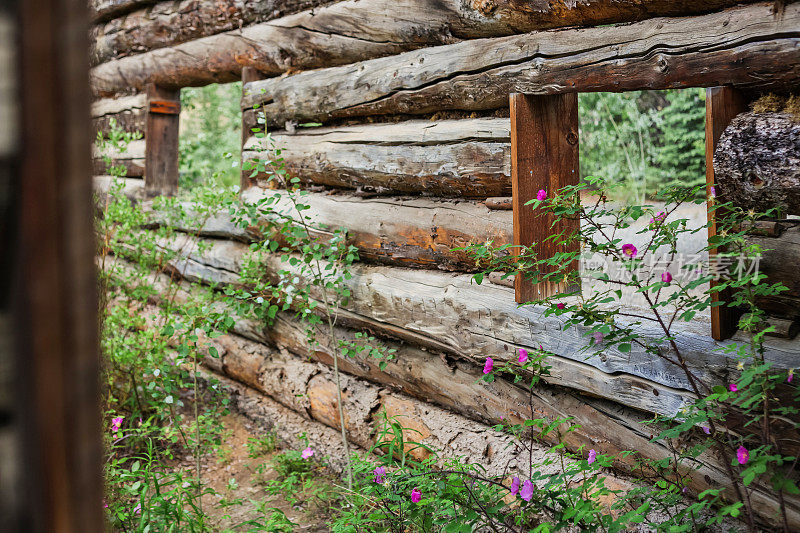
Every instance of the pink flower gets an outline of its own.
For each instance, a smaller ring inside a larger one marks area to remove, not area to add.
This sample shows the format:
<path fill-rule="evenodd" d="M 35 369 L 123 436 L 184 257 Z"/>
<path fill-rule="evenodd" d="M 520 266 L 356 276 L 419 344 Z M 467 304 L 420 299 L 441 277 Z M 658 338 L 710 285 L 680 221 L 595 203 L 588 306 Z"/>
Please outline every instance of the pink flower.
<path fill-rule="evenodd" d="M 588 454 L 587 462 L 590 464 L 595 463 L 597 454 L 596 450 L 592 449 L 591 449 Z"/>
<path fill-rule="evenodd" d="M 652 218 L 650 219 L 650 223 L 653 224 L 657 223 L 661 223 L 665 221 L 667 215 L 665 211 L 661 211 Z"/>
<path fill-rule="evenodd" d="M 308 447 L 302 451 L 301 455 L 302 459 L 306 460 L 310 458 L 314 455 L 315 451 Z"/>
<path fill-rule="evenodd" d="M 709 187 L 709 191 L 711 198 L 715 198 L 716 196 L 716 190 L 714 186 Z"/>
<path fill-rule="evenodd" d="M 661 274 L 661 281 L 665 283 L 669 283 L 673 280 L 671 273 L 667 271 Z"/>
<path fill-rule="evenodd" d="M 560 302 L 556 304 L 556 307 L 560 310 L 566 309 L 565 308 L 565 304 Z"/>
<path fill-rule="evenodd" d="M 523 484 L 521 491 L 519 492 L 519 496 L 524 500 L 529 502 L 533 496 L 533 486 L 530 480 L 526 480 Z"/>
<path fill-rule="evenodd" d="M 738 392 L 738 388 L 736 384 L 734 383 L 730 383 L 732 384 L 729 384 L 728 388 L 730 392 Z"/>
<path fill-rule="evenodd" d="M 418 488 L 414 488 L 411 493 L 411 500 L 413 503 L 417 503 L 421 500 L 422 496 L 421 492 Z"/>
<path fill-rule="evenodd" d="M 520 364 L 524 364 L 528 361 L 529 357 L 527 350 L 520 348 L 519 351 L 519 356 L 518 361 Z"/>
<path fill-rule="evenodd" d="M 749 451 L 743 446 L 741 446 L 737 449 L 736 454 L 738 462 L 742 465 L 746 464 L 749 460 Z"/>
<path fill-rule="evenodd" d="M 541 201 L 546 200 L 547 194 L 546 190 L 542 189 L 540 189 L 537 194 L 536 200 Z"/>
<path fill-rule="evenodd" d="M 485 365 L 483 369 L 483 374 L 487 374 L 491 373 L 493 366 L 493 360 L 491 357 L 487 357 L 485 363 Z"/>
<path fill-rule="evenodd" d="M 604 335 L 600 332 L 594 332 L 592 335 L 595 344 L 598 344 L 602 342 L 604 338 Z"/>
<path fill-rule="evenodd" d="M 141 512 L 141 502 L 139 502 L 133 510 L 134 513 L 136 514 L 140 514 Z"/>
<path fill-rule="evenodd" d="M 104 498 L 103 497 L 102 504 L 103 502 L 103 507 L 107 509 L 109 507 L 107 502 L 106 502 Z"/>
<path fill-rule="evenodd" d="M 791 383 L 793 380 L 793 369 L 790 369 L 788 372 L 787 379 L 787 383 Z"/>
<path fill-rule="evenodd" d="M 709 426 L 705 425 L 700 425 L 701 429 L 703 430 L 705 434 L 709 435 L 711 434 L 711 430 Z"/>
<path fill-rule="evenodd" d="M 629 244 L 624 244 L 621 249 L 623 254 L 624 255 L 629 258 L 633 258 L 637 256 L 638 251 L 636 247 L 632 244 L 628 243 Z"/>
<path fill-rule="evenodd" d="M 374 482 L 380 484 L 382 484 L 384 481 L 386 473 L 386 468 L 381 466 L 382 467 L 378 467 L 373 471 L 374 477 Z"/>
<path fill-rule="evenodd" d="M 510 489 L 511 494 L 515 495 L 519 492 L 520 486 L 520 479 L 516 476 L 512 479 L 512 483 Z"/>
<path fill-rule="evenodd" d="M 110 428 L 112 433 L 115 433 L 119 431 L 123 420 L 125 416 L 119 416 L 112 419 L 111 428 Z"/>

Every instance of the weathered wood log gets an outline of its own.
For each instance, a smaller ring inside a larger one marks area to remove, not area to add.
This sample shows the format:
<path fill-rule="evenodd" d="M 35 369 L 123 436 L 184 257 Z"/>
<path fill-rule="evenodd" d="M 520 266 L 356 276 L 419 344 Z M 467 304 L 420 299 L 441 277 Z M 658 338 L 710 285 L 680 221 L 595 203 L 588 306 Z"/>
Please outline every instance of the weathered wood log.
<path fill-rule="evenodd" d="M 784 113 L 758 113 L 748 112 L 738 115 L 724 131 L 714 155 L 714 166 L 718 192 L 725 201 L 729 201 L 744 209 L 752 209 L 761 212 L 778 207 L 782 214 L 800 215 L 800 121 L 791 115 Z"/>
<path fill-rule="evenodd" d="M 89 0 L 89 9 L 93 20 L 98 21 L 105 20 L 122 15 L 135 9 L 145 6 L 155 4 L 159 0 Z"/>
<path fill-rule="evenodd" d="M 646 418 L 616 404 L 597 399 L 573 396 L 559 389 L 543 385 L 537 386 L 532 395 L 503 379 L 482 386 L 481 394 L 475 394 L 475 382 L 481 371 L 476 365 L 465 364 L 460 359 L 403 344 L 385 341 L 386 347 L 397 349 L 397 356 L 381 371 L 375 361 L 362 358 L 340 360 L 343 371 L 375 382 L 383 386 L 391 386 L 427 402 L 431 401 L 483 423 L 518 422 L 526 418 L 545 418 L 550 420 L 571 416 L 578 429 L 564 436 L 568 449 L 599 447 L 607 453 L 616 454 L 621 451 L 635 449 L 640 457 L 662 458 L 670 453 L 662 444 L 650 440 L 653 433 L 644 422 Z M 291 316 L 279 314 L 277 322 L 267 331 L 261 325 L 248 320 L 238 320 L 234 327 L 235 332 L 257 342 L 274 342 L 302 357 L 310 356 L 323 364 L 332 365 L 331 345 L 324 332 L 317 337 L 321 344 L 309 345 L 304 325 Z M 223 366 L 246 382 L 259 383 L 259 373 L 264 361 L 258 357 L 258 348 L 236 349 L 227 344 L 218 351 L 223 354 Z M 710 486 L 727 485 L 723 467 L 713 455 L 704 454 L 698 469 L 687 472 L 691 487 L 698 492 Z M 752 498 L 760 512 L 767 517 L 777 504 L 771 496 L 757 489 Z M 796 502 L 790 500 L 789 507 L 792 523 L 800 523 Z M 623 470 L 631 467 L 631 457 L 622 458 L 614 464 Z M 298 398 L 290 392 L 281 395 L 290 398 L 289 405 L 297 404 Z M 179 301 L 192 289 L 185 287 L 176 294 Z M 161 275 L 155 283 L 166 288 L 169 282 Z M 270 389 L 284 390 L 285 386 L 271 381 Z M 339 334 L 352 339 L 352 333 L 338 327 Z M 329 403 L 327 408 L 316 410 L 319 414 L 333 411 Z M 415 411 L 417 419 L 425 412 L 421 411 Z M 552 433 L 544 439 L 552 443 Z M 307 408 L 302 414 L 309 416 Z"/>
<path fill-rule="evenodd" d="M 590 6 L 584 2 L 553 5 L 542 4 L 542 11 L 549 14 L 550 24 L 542 23 L 542 12 L 528 11 L 526 18 L 519 15 L 526 12 L 512 7 L 484 15 L 489 4 L 475 7 L 460 0 L 347 0 L 338 3 L 230 32 L 200 39 L 127 58 L 110 61 L 93 69 L 93 88 L 97 94 L 112 94 L 131 87 L 141 88 L 148 82 L 169 86 L 188 86 L 238 80 L 242 66 L 252 66 L 271 76 L 291 70 L 327 67 L 393 54 L 424 46 L 452 43 L 459 39 L 502 35 L 548 27 L 590 22 L 594 17 L 583 16 L 589 13 L 603 13 L 598 4 L 621 5 L 617 0 L 602 0 Z M 700 12 L 733 4 L 731 0 L 717 0 L 703 4 L 680 1 L 680 7 Z M 674 3 L 663 0 L 653 0 L 646 16 L 672 12 Z M 643 5 L 640 1 L 630 0 L 624 3 Z M 631 16 L 640 16 L 642 11 L 633 10 Z M 600 16 L 598 21 L 610 21 L 606 16 Z M 415 13 L 425 14 L 419 17 L 408 17 Z"/>
<path fill-rule="evenodd" d="M 181 0 L 161 2 L 151 7 L 134 11 L 120 18 L 114 19 L 93 28 L 91 33 L 92 45 L 90 51 L 91 66 L 120 57 L 136 54 L 240 28 L 332 2 L 331 0 Z"/>
<path fill-rule="evenodd" d="M 511 230 L 511 212 L 492 211 L 477 202 L 465 201 L 438 201 L 423 199 L 363 199 L 351 196 L 312 193 L 303 197 L 302 202 L 312 207 L 303 213 L 311 216 L 316 227 L 336 229 L 346 227 L 348 241 L 359 248 L 359 256 L 368 261 L 425 268 L 472 271 L 476 269 L 475 260 L 465 252 L 453 250 L 474 243 L 493 241 L 498 245 L 510 242 Z M 251 188 L 242 195 L 248 201 L 256 201 L 269 193 L 257 188 Z M 276 205 L 286 210 L 287 214 L 295 216 L 285 195 Z"/>
<path fill-rule="evenodd" d="M 243 108 L 261 104 L 269 125 L 282 125 L 286 120 L 323 121 L 334 118 L 399 113 L 427 113 L 449 109 L 474 110 L 494 109 L 507 106 L 509 93 L 553 94 L 566 92 L 613 91 L 727 85 L 743 87 L 790 87 L 800 78 L 800 4 L 787 5 L 783 16 L 775 18 L 771 1 L 698 17 L 660 18 L 623 26 L 545 31 L 518 36 L 475 40 L 414 51 L 392 57 L 373 59 L 350 65 L 302 73 L 290 78 L 259 81 L 247 85 Z"/>
<path fill-rule="evenodd" d="M 776 297 L 759 297 L 758 302 L 760 307 L 775 315 L 791 319 L 800 319 L 800 254 L 800 224 L 794 224 L 776 237 L 750 235 L 746 237 L 747 242 L 761 247 L 765 251 L 757 263 L 758 270 L 767 275 L 767 283 L 781 283 L 790 290 L 782 292 Z"/>
<path fill-rule="evenodd" d="M 411 193 L 444 197 L 485 197 L 510 193 L 509 128 L 508 119 L 479 119 L 431 121 L 411 121 L 394 124 L 383 124 L 302 130 L 293 135 L 281 132 L 271 134 L 277 146 L 284 149 L 281 155 L 290 173 L 306 182 L 381 194 Z M 254 149 L 262 144 L 252 136 L 245 145 L 243 160 L 263 158 Z"/>
<path fill-rule="evenodd" d="M 145 140 L 138 140 L 130 143 L 127 147 L 126 151 L 122 152 L 112 151 L 106 154 L 112 158 L 112 166 L 124 165 L 126 169 L 126 177 L 140 177 L 144 176 L 145 168 Z M 103 175 L 108 174 L 109 170 L 108 165 L 102 157 L 102 154 L 96 146 L 93 146 L 93 169 L 94 175 Z"/>
<path fill-rule="evenodd" d="M 104 99 L 94 102 L 91 107 L 92 117 L 92 123 L 94 131 L 106 134 L 110 129 L 110 123 L 113 118 L 116 122 L 118 127 L 127 132 L 140 132 L 143 136 L 145 131 L 146 103 L 146 97 L 143 93 L 138 95 L 122 97 L 114 99 Z"/>
<path fill-rule="evenodd" d="M 691 389 L 687 376 L 675 365 L 635 347 L 628 353 L 591 345 L 585 329 L 563 329 L 562 318 L 544 316 L 545 308 L 538 306 L 516 307 L 511 290 L 495 285 L 475 285 L 469 276 L 373 267 L 356 267 L 350 286 L 352 297 L 340 313 L 339 322 L 359 329 L 365 329 L 472 362 L 478 367 L 488 354 L 498 361 L 514 361 L 516 348 L 536 349 L 539 345 L 552 354 L 548 361 L 552 373 L 544 379 L 551 383 L 610 399 L 650 412 L 673 415 L 686 403 Z M 707 324 L 693 323 L 676 326 L 677 344 L 697 377 L 711 384 L 726 382 L 736 373 L 736 360 L 715 352 L 716 343 L 707 336 Z M 182 246 L 191 259 L 174 261 L 174 270 L 189 280 L 219 284 L 237 283 L 240 262 L 247 248 L 244 244 L 217 242 L 200 254 L 190 247 Z M 800 362 L 800 342 L 785 342 L 780 339 L 769 339 L 766 358 L 780 368 L 792 368 Z M 272 272 L 293 268 L 272 257 L 264 257 Z M 644 337 L 660 335 L 655 328 L 642 325 L 637 328 Z M 676 355 L 665 351 L 664 355 L 673 359 Z"/>
<path fill-rule="evenodd" d="M 137 178 L 118 178 L 113 176 L 103 175 L 94 175 L 93 182 L 94 192 L 103 200 L 115 186 L 121 187 L 121 191 L 124 196 L 132 200 L 142 200 L 144 197 L 144 180 Z"/>
<path fill-rule="evenodd" d="M 484 203 L 488 209 L 497 210 L 513 210 L 512 197 L 507 196 L 502 197 L 495 197 L 487 198 Z"/>

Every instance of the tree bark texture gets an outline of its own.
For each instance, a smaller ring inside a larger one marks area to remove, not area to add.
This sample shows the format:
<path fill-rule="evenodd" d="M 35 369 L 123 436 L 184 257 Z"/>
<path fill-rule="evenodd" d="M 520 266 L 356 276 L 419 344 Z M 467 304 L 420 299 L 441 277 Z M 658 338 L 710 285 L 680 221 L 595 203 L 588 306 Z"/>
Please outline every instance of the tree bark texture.
<path fill-rule="evenodd" d="M 748 112 L 738 115 L 724 131 L 714 155 L 714 167 L 718 193 L 724 201 L 729 201 L 739 207 L 763 212 L 778 207 L 780 215 L 800 215 L 800 118 L 784 113 L 758 113 Z"/>
<path fill-rule="evenodd" d="M 788 4 L 782 17 L 775 18 L 772 1 L 696 17 L 660 18 L 621 26 L 543 31 L 516 36 L 474 40 L 434 47 L 342 66 L 246 84 L 243 110 L 260 104 L 268 125 L 283 125 L 286 120 L 323 122 L 331 119 L 382 114 L 420 114 L 448 110 L 483 110 L 507 107 L 509 93 L 550 94 L 569 92 L 617 91 L 727 85 L 765 89 L 793 87 L 800 75 L 800 3 Z"/>
<path fill-rule="evenodd" d="M 276 76 L 286 72 L 342 65 L 419 48 L 453 43 L 464 38 L 475 38 L 514 33 L 503 19 L 478 15 L 470 9 L 466 15 L 460 15 L 464 8 L 461 0 L 448 0 L 432 3 L 428 0 L 349 0 L 309 11 L 144 53 L 103 63 L 92 70 L 93 88 L 97 95 L 104 96 L 131 89 L 141 90 L 148 82 L 170 87 L 192 86 L 239 80 L 242 66 L 252 66 L 267 75 Z M 702 74 L 694 84 L 746 83 L 773 86 L 787 77 L 781 69 L 756 63 L 734 64 L 766 44 L 751 36 L 738 47 L 705 50 L 705 55 L 690 47 L 690 55 L 674 61 L 666 60 L 681 52 L 662 42 L 663 53 L 650 58 L 632 58 L 624 63 L 646 63 L 629 83 L 633 87 L 680 86 L 679 79 Z M 521 63 L 519 42 L 501 39 L 483 42 L 498 68 L 503 61 L 497 57 L 507 45 L 507 61 L 512 64 Z M 604 64 L 587 70 L 583 85 L 608 86 L 607 76 L 616 70 L 613 64 Z M 770 51 L 775 63 L 790 66 L 791 34 L 776 41 Z M 655 19 L 665 23 L 683 21 L 683 33 L 690 33 L 702 49 L 708 27 L 691 32 L 691 25 L 703 24 L 704 16 L 693 19 Z M 530 33 L 531 43 L 521 53 L 531 59 L 536 45 L 542 45 L 541 40 L 570 40 L 569 33 L 557 36 L 548 32 Z M 474 64 L 462 54 L 469 53 L 469 48 L 446 51 L 460 57 L 456 62 L 467 60 L 467 72 L 478 73 L 491 68 L 477 57 Z M 609 28 L 596 28 L 592 34 L 592 47 L 602 42 L 609 47 L 619 46 L 627 41 L 606 41 L 601 37 Z M 779 26 L 767 5 L 761 4 L 757 13 Z M 713 34 L 722 44 L 726 34 L 718 27 Z M 788 5 L 784 18 L 792 24 L 793 9 Z M 578 43 L 587 35 L 571 29 Z M 726 67 L 710 72 L 706 67 L 711 63 Z M 615 61 L 628 54 L 611 54 Z M 658 24 L 648 20 L 650 32 Z M 646 79 L 653 76 L 654 68 L 656 81 L 648 83 Z M 747 76 L 746 67 L 758 69 Z M 631 36 L 622 29 L 620 38 Z M 531 92 L 520 86 L 518 92 Z M 587 51 L 578 47 L 577 53 Z"/>
<path fill-rule="evenodd" d="M 141 53 L 244 27 L 329 3 L 332 0 L 181 0 L 177 1 L 165 1 L 136 10 L 121 17 L 93 27 L 91 33 L 90 61 L 92 66 L 117 58 Z"/>

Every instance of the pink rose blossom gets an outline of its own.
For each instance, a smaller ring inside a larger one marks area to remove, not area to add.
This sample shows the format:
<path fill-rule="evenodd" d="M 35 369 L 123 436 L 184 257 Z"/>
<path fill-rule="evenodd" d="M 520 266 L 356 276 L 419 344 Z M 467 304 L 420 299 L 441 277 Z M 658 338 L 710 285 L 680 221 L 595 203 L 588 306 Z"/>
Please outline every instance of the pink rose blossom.
<path fill-rule="evenodd" d="M 711 434 L 711 430 L 709 426 L 705 425 L 702 425 L 701 428 L 704 432 L 705 434 L 709 435 Z"/>
<path fill-rule="evenodd" d="M 422 494 L 420 490 L 418 488 L 414 488 L 411 493 L 411 501 L 414 503 L 418 503 L 420 502 L 422 498 Z"/>
<path fill-rule="evenodd" d="M 541 201 L 546 200 L 547 194 L 546 190 L 542 189 L 540 189 L 537 194 L 536 200 Z"/>
<path fill-rule="evenodd" d="M 661 277 L 661 281 L 665 283 L 669 283 L 673 280 L 671 273 L 667 271 L 667 272 L 662 273 Z"/>
<path fill-rule="evenodd" d="M 487 357 L 485 363 L 483 370 L 483 374 L 487 374 L 491 373 L 493 366 L 493 360 L 491 357 Z"/>
<path fill-rule="evenodd" d="M 632 244 L 628 243 L 629 244 L 624 244 L 621 249 L 623 254 L 624 255 L 629 258 L 635 258 L 638 252 L 637 248 Z"/>
<path fill-rule="evenodd" d="M 519 356 L 518 361 L 520 364 L 524 364 L 528 361 L 529 357 L 527 350 L 520 348 L 519 351 Z"/>
<path fill-rule="evenodd" d="M 137 514 L 141 514 L 141 502 L 139 502 L 133 510 L 134 513 Z"/>
<path fill-rule="evenodd" d="M 657 223 L 661 223 L 665 221 L 667 215 L 665 211 L 661 211 L 652 218 L 650 219 L 650 223 L 653 224 Z"/>
<path fill-rule="evenodd" d="M 738 392 L 738 388 L 736 384 L 735 383 L 731 383 L 728 388 L 730 392 Z"/>
<path fill-rule="evenodd" d="M 556 304 L 556 307 L 560 310 L 566 309 L 565 308 L 565 304 L 560 302 Z"/>
<path fill-rule="evenodd" d="M 595 463 L 597 454 L 596 450 L 592 449 L 591 449 L 588 454 L 587 462 L 590 464 Z"/>
<path fill-rule="evenodd" d="M 603 341 L 604 337 L 604 335 L 600 332 L 594 332 L 592 335 L 595 344 L 599 344 Z"/>
<path fill-rule="evenodd" d="M 716 190 L 714 186 L 709 187 L 709 191 L 711 198 L 715 198 L 716 196 Z"/>
<path fill-rule="evenodd" d="M 738 462 L 742 465 L 746 464 L 749 460 L 749 451 L 743 446 L 741 446 L 737 449 L 736 454 Z"/>
<path fill-rule="evenodd" d="M 386 468 L 381 466 L 382 467 L 378 467 L 373 471 L 374 477 L 374 482 L 380 484 L 382 484 L 384 481 L 386 473 Z"/>
<path fill-rule="evenodd" d="M 528 502 L 532 499 L 533 495 L 533 486 L 530 480 L 526 480 L 523 484 L 522 488 L 519 493 L 519 496 L 524 500 Z"/>
<path fill-rule="evenodd" d="M 306 460 L 310 458 L 314 455 L 315 451 L 308 447 L 302 451 L 301 455 L 302 459 Z"/>
<path fill-rule="evenodd" d="M 788 372 L 787 379 L 787 383 L 791 383 L 793 380 L 793 369 L 790 369 Z"/>
<path fill-rule="evenodd" d="M 520 479 L 516 476 L 512 479 L 512 483 L 510 489 L 511 494 L 515 495 L 519 492 L 520 486 Z"/>

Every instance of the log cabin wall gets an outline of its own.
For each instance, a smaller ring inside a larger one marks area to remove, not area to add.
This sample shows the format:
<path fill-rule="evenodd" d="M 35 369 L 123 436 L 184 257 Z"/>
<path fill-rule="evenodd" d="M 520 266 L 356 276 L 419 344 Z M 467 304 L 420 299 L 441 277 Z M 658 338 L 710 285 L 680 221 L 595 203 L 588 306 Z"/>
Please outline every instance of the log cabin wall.
<path fill-rule="evenodd" d="M 588 357 L 578 350 L 588 342 L 578 330 L 561 331 L 561 321 L 535 306 L 517 307 L 513 289 L 504 282 L 473 284 L 474 261 L 452 248 L 479 241 L 512 242 L 509 95 L 727 86 L 750 93 L 796 89 L 800 74 L 800 4 L 784 2 L 592 0 L 547 2 L 508 0 L 293 0 L 288 2 L 243 0 L 89 0 L 94 14 L 92 58 L 93 121 L 98 131 L 105 131 L 112 117 L 128 131 L 146 129 L 148 83 L 170 90 L 243 79 L 243 159 L 254 158 L 257 141 L 250 133 L 260 116 L 283 152 L 288 169 L 313 191 L 307 199 L 317 223 L 346 229 L 361 258 L 351 282 L 352 297 L 338 321 L 343 336 L 366 329 L 398 350 L 398 358 L 383 370 L 367 360 L 344 363 L 353 403 L 362 394 L 371 405 L 352 421 L 354 442 L 365 446 L 371 435 L 357 425 L 370 423 L 376 406 L 407 415 L 431 437 L 445 418 L 430 421 L 420 414 L 428 408 L 484 428 L 501 420 L 572 415 L 583 428 L 569 436 L 571 448 L 587 445 L 611 452 L 633 448 L 649 458 L 668 454 L 639 423 L 652 413 L 675 414 L 692 396 L 681 371 L 635 348 L 629 354 L 611 350 Z M 331 346 L 309 347 L 300 323 L 283 313 L 269 330 L 244 319 L 236 324 L 216 370 L 311 420 L 337 428 L 328 376 Z M 209 251 L 189 250 L 174 268 L 192 282 L 234 283 L 251 235 L 220 216 L 207 222 L 201 234 L 215 244 Z M 513 358 L 517 349 L 542 347 L 553 353 L 551 375 L 535 393 L 533 403 L 514 385 L 501 380 L 479 389 L 474 384 L 486 355 L 501 361 Z M 701 320 L 685 326 L 682 348 L 688 360 L 709 381 L 723 383 L 736 373 L 736 361 L 725 357 L 710 335 L 710 324 Z M 777 337 L 768 341 L 766 358 L 782 369 L 800 366 L 799 340 Z M 142 188 L 147 135 L 124 155 L 131 195 Z M 691 474 L 698 490 L 723 480 L 723 466 L 710 455 L 701 469 Z M 288 357 L 293 363 L 291 391 L 273 376 L 274 365 Z M 244 179 L 242 196 L 254 200 L 266 194 L 259 176 Z M 775 280 L 787 275 L 784 256 L 763 258 Z M 800 528 L 800 501 L 789 502 L 794 522 Z M 756 492 L 757 506 L 766 510 L 776 503 Z M 796 229 L 787 233 L 797 249 Z M 491 455 L 488 443 L 478 455 Z M 101 188 L 108 178 L 95 177 Z"/>

